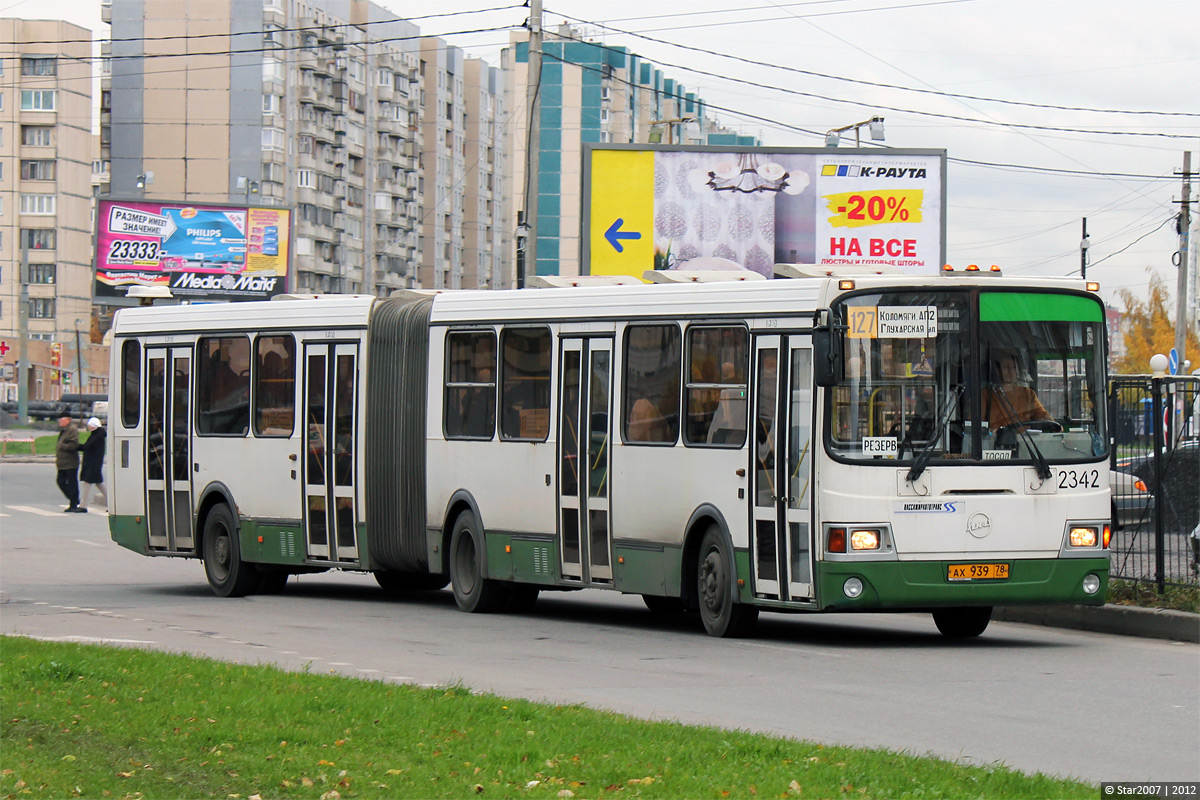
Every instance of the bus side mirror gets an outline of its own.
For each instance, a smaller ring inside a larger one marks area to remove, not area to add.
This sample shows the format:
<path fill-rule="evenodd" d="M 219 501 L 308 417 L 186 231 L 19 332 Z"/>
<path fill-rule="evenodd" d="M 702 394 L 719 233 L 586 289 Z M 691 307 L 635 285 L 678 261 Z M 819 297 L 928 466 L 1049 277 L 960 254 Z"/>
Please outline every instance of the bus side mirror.
<path fill-rule="evenodd" d="M 841 338 L 835 335 L 831 312 L 827 309 L 822 309 L 817 312 L 812 336 L 813 352 L 813 379 L 815 385 L 824 387 L 837 385 L 843 372 L 842 367 Z"/>

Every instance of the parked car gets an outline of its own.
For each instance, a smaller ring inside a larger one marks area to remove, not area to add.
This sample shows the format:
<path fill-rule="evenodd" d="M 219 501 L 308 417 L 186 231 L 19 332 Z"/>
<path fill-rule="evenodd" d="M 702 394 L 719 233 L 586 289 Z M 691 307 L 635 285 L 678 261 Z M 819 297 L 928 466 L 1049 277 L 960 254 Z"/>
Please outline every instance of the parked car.
<path fill-rule="evenodd" d="M 1180 442 L 1170 450 L 1164 450 L 1160 456 L 1163 460 L 1163 485 L 1160 489 L 1155 482 L 1153 453 L 1121 458 L 1116 461 L 1115 469 L 1133 476 L 1141 480 L 1154 498 L 1147 519 L 1153 522 L 1153 509 L 1160 506 L 1163 510 L 1165 530 L 1185 533 L 1190 532 L 1200 520 L 1200 492 L 1196 491 L 1200 483 L 1200 440 L 1190 439 Z M 1117 495 L 1114 490 L 1114 504 Z"/>
<path fill-rule="evenodd" d="M 1144 480 L 1131 473 L 1112 469 L 1110 473 L 1110 480 L 1113 526 L 1117 529 L 1149 525 L 1153 519 L 1154 498 Z"/>

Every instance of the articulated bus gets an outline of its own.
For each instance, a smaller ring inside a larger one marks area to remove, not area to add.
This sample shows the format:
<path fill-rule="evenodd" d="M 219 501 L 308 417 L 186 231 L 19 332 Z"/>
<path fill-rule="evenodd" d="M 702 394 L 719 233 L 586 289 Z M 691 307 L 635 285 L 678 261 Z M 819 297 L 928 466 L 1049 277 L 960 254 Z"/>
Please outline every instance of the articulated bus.
<path fill-rule="evenodd" d="M 144 555 L 201 559 L 217 596 L 282 591 L 291 576 L 334 569 L 371 573 L 385 591 L 452 589 L 458 607 L 467 612 L 530 609 L 541 591 L 593 588 L 641 595 L 654 613 L 697 612 L 708 634 L 731 637 L 749 632 L 761 611 L 922 611 L 949 637 L 977 636 L 987 627 L 994 605 L 1104 602 L 1110 531 L 1104 311 L 1093 284 L 1063 279 L 1018 279 L 973 270 L 916 276 L 780 265 L 788 280 L 589 286 L 501 291 L 403 292 L 384 299 L 367 296 L 291 296 L 263 302 L 134 308 L 118 312 L 113 329 L 110 528 L 114 542 Z"/>

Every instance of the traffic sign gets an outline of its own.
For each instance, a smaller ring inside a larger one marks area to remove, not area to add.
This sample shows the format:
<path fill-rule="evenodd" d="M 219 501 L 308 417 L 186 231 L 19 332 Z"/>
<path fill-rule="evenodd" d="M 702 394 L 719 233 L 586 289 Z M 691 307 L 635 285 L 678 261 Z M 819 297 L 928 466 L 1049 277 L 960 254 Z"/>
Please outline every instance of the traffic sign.
<path fill-rule="evenodd" d="M 1172 348 L 1169 353 L 1169 374 L 1176 375 L 1178 371 L 1179 363 L 1179 355 L 1176 349 Z"/>

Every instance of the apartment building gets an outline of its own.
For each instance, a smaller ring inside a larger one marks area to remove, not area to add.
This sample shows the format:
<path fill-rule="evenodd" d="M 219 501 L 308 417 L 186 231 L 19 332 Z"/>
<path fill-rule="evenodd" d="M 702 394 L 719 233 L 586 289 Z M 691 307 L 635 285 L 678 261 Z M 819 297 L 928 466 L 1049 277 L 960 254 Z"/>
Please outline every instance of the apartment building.
<path fill-rule="evenodd" d="M 512 109 L 515 123 L 508 126 L 503 137 L 511 167 L 506 218 L 514 221 L 525 206 L 526 189 L 538 192 L 536 264 L 526 264 L 526 274 L 574 276 L 580 273 L 582 217 L 582 144 L 587 143 L 631 143 L 760 145 L 758 137 L 741 136 L 712 119 L 703 100 L 647 61 L 623 48 L 586 40 L 580 31 L 565 25 L 544 31 L 540 88 L 540 139 L 537 187 L 526 187 L 526 133 L 528 72 L 528 32 L 514 32 L 500 59 L 505 76 L 505 108 Z M 515 282 L 515 272 L 504 276 L 508 284 Z"/>
<path fill-rule="evenodd" d="M 479 59 L 467 58 L 465 62 L 465 168 L 463 227 L 463 283 L 484 288 L 503 288 L 506 274 L 505 260 L 509 253 L 514 221 L 505 217 L 507 186 L 504 175 L 508 167 L 504 149 L 498 146 L 500 133 L 512 121 L 503 99 L 503 72 Z"/>
<path fill-rule="evenodd" d="M 11 346 L 18 337 L 23 254 L 27 254 L 28 337 L 36 342 L 60 342 L 74 348 L 76 327 L 81 328 L 85 341 L 90 328 L 92 285 L 91 262 L 92 140 L 91 31 L 63 21 L 0 19 L 0 38 L 12 45 L 0 62 L 0 270 L 0 333 Z M 40 345 L 30 357 L 37 367 L 48 351 Z"/>
<path fill-rule="evenodd" d="M 366 0 L 182 0 L 172 3 L 149 0 L 115 0 L 105 8 L 113 39 L 101 121 L 102 161 L 110 161 L 112 195 L 295 208 L 291 290 L 303 292 L 387 293 L 404 287 L 462 285 L 464 175 L 463 57 L 456 49 L 422 42 L 417 26 Z"/>

